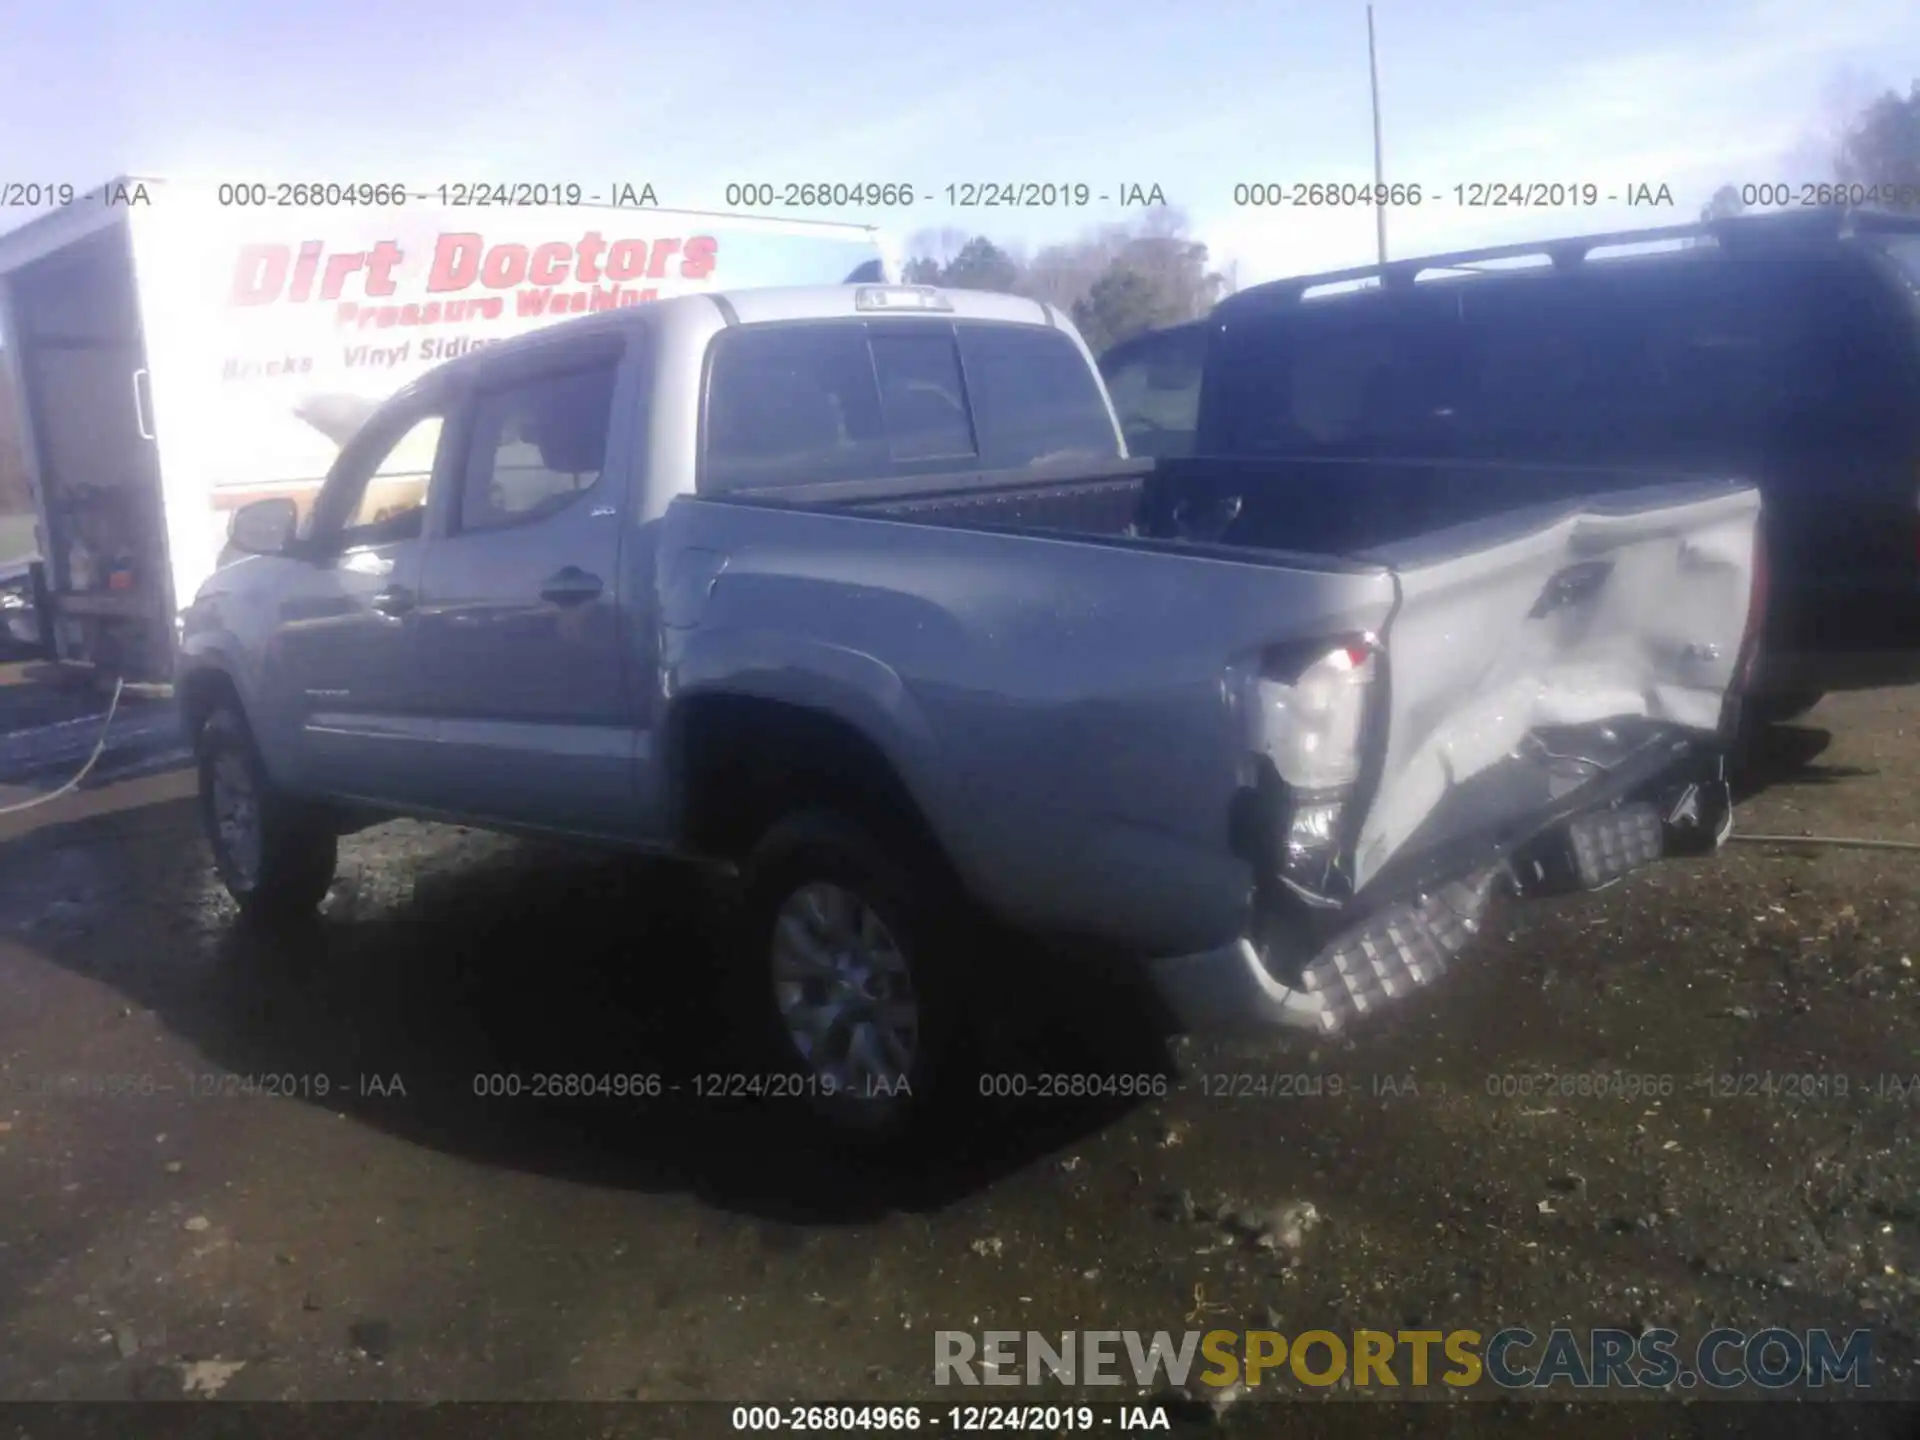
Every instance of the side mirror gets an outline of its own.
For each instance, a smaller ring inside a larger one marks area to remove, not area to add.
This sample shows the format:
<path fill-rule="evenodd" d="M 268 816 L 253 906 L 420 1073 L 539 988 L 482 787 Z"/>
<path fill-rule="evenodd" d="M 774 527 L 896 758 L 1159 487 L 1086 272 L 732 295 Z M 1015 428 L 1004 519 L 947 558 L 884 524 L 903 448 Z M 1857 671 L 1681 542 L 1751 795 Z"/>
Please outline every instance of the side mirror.
<path fill-rule="evenodd" d="M 269 555 L 282 553 L 293 539 L 297 529 L 298 511 L 294 501 L 284 497 L 273 497 L 252 502 L 235 510 L 229 525 L 228 541 L 232 548 L 250 554 Z"/>

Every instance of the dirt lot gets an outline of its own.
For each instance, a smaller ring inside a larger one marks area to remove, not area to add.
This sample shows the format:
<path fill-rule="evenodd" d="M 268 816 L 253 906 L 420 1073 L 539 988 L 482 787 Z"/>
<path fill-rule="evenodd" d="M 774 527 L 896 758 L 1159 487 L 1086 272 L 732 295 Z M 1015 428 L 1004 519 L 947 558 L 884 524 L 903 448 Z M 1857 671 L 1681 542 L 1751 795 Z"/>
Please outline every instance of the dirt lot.
<path fill-rule="evenodd" d="M 550 1072 L 688 1075 L 711 1065 L 720 1018 L 704 980 L 710 926 L 684 876 L 452 830 L 397 824 L 352 839 L 325 924 L 300 943 L 264 943 L 237 932 L 199 840 L 182 776 L 72 796 L 0 836 L 0 1399 L 110 1399 L 217 1392 L 221 1399 L 926 1399 L 936 1329 L 1625 1327 L 1874 1329 L 1876 1394 L 1920 1401 L 1920 853 L 1735 845 L 1715 860 L 1674 862 L 1593 897 L 1505 912 L 1465 970 L 1349 1039 L 1142 1047 L 1111 1008 L 1007 997 L 1032 1071 L 1166 1067 L 1173 1094 L 1141 1106 L 1006 1100 L 983 1108 L 940 1164 L 909 1174 L 850 1167 L 800 1147 L 776 1106 L 481 1098 L 475 1076 Z M 1920 839 L 1920 697 L 1892 693 L 1831 700 L 1757 759 L 1739 818 L 1743 831 Z M 1912 1434 L 1912 1412 L 1892 1407 L 1821 1407 L 1817 1433 Z M 1667 1404 L 1660 1433 L 1706 1434 L 1699 1407 Z M 1619 1433 L 1620 1406 L 1587 1406 L 1584 1433 Z M 1462 1407 L 1433 1405 L 1406 1425 L 1430 1432 Z"/>

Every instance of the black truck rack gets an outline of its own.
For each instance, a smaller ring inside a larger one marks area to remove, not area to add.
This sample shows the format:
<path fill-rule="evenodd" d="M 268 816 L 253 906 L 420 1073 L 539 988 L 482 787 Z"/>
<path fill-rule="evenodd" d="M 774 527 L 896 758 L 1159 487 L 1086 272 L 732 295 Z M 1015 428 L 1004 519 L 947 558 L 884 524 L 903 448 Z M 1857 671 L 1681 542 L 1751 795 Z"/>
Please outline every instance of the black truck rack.
<path fill-rule="evenodd" d="M 1829 206 L 1741 215 L 1682 224 L 1504 244 L 1361 266 L 1309 276 L 1293 277 L 1251 286 L 1221 302 L 1208 319 L 1217 322 L 1241 308 L 1296 303 L 1323 288 L 1376 280 L 1383 288 L 1402 289 L 1434 274 L 1474 272 L 1491 261 L 1536 260 L 1563 271 L 1585 264 L 1596 251 L 1671 247 L 1682 242 L 1711 242 L 1725 253 L 1776 249 L 1783 244 L 1817 244 L 1863 234 L 1920 234 L 1920 214 Z"/>

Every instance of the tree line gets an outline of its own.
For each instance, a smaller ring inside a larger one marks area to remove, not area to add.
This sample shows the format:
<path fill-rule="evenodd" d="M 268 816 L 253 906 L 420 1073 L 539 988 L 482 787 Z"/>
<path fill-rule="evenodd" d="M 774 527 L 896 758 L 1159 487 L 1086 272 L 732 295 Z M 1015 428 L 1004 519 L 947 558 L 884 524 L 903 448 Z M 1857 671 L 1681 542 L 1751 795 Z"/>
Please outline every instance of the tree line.
<path fill-rule="evenodd" d="M 1920 80 L 1914 80 L 1906 97 L 1891 89 L 1867 105 L 1840 136 L 1833 160 L 1833 180 L 1843 185 L 1892 189 L 1909 197 L 1920 195 Z M 1703 222 L 1737 215 L 1756 207 L 1748 202 L 1740 187 L 1728 183 L 1720 187 L 1700 210 Z M 1910 208 L 1914 203 L 1910 197 L 1903 205 Z"/>
<path fill-rule="evenodd" d="M 925 232 L 911 237 L 904 279 L 914 283 L 1011 293 L 1050 303 L 1069 314 L 1095 353 L 1145 330 L 1199 318 L 1237 287 L 1232 265 L 1214 268 L 1206 245 L 1190 237 L 1185 214 L 1174 207 L 1154 207 L 1130 224 L 1107 224 L 1072 241 L 1045 246 L 1032 254 L 956 228 Z"/>

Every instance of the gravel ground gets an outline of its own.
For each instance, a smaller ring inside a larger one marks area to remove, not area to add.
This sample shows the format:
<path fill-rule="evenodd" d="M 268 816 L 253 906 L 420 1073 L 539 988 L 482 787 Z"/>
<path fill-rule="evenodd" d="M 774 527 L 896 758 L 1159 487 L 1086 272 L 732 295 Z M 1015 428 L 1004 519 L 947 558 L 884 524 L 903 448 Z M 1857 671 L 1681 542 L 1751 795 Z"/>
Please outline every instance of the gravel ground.
<path fill-rule="evenodd" d="M 165 774 L 63 799 L 0 830 L 0 1401 L 217 1395 L 223 1400 L 927 1399 L 936 1329 L 1027 1329 L 1669 1327 L 1693 1338 L 1714 1326 L 1874 1329 L 1876 1394 L 1920 1401 L 1920 972 L 1920 853 L 1746 845 L 1643 873 L 1599 895 L 1506 910 L 1462 971 L 1347 1039 L 1146 1044 L 1111 1001 L 1009 995 L 1010 1047 L 1033 1071 L 1165 1075 L 1167 1098 L 1133 1104 L 1004 1100 L 979 1107 L 938 1163 L 910 1172 L 856 1167 L 804 1148 L 778 1104 L 483 1099 L 475 1076 L 552 1072 L 690 1075 L 713 1065 L 722 1018 L 705 981 L 712 931 L 697 888 L 680 873 L 445 828 L 396 823 L 351 839 L 324 925 L 299 941 L 264 942 L 238 931 L 199 840 L 185 776 Z M 1894 692 L 1831 699 L 1802 726 L 1777 732 L 1749 767 L 1742 831 L 1920 839 L 1920 695 Z M 1913 1434 L 1912 1411 L 1888 1407 L 1667 1405 L 1632 1412 L 1661 1433 L 1710 1434 L 1701 1412 L 1796 1416 L 1786 1433 Z M 1542 1419 L 1536 1406 L 1402 1408 L 1405 1433 L 1482 1433 Z M 1554 1420 L 1553 1433 L 1623 1434 L 1623 1404 L 1591 1404 Z"/>

